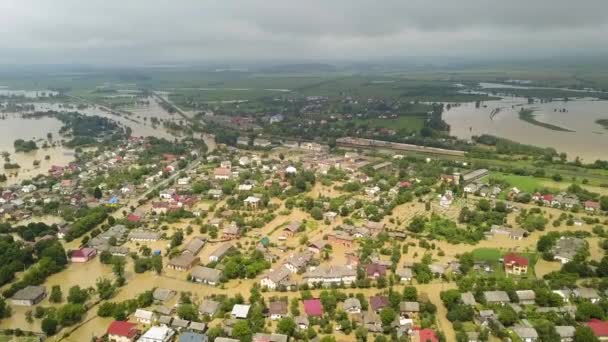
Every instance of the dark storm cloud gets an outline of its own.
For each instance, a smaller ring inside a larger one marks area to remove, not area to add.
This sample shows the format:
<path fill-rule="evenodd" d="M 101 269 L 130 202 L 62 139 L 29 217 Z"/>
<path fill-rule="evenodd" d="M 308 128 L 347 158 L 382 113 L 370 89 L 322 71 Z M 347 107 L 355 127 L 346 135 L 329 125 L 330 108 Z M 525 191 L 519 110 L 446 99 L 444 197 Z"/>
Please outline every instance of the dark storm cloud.
<path fill-rule="evenodd" d="M 374 0 L 165 0 L 86 0 L 3 0 L 0 4 L 0 60 L 4 63 L 144 63 L 189 61 L 282 59 L 287 58 L 310 59 L 318 58 L 361 59 L 388 56 L 509 56 L 604 53 L 608 43 L 608 0 L 586 0 L 575 2 L 563 0 Z"/>

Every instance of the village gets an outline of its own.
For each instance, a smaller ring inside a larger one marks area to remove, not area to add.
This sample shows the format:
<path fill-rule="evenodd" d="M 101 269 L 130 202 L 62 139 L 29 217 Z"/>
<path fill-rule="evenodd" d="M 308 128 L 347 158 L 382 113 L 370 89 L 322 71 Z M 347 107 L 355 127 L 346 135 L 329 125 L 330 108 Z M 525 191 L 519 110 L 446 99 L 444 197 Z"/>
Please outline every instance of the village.
<path fill-rule="evenodd" d="M 496 170 L 475 167 L 467 162 L 405 152 L 401 154 L 351 148 L 335 148 L 312 142 L 285 141 L 278 145 L 262 137 L 250 138 L 239 136 L 236 148 L 206 140 L 205 149 L 191 142 L 167 143 L 132 136 L 116 149 L 90 151 L 66 167 L 53 166 L 46 175 L 3 188 L 0 200 L 1 229 L 6 244 L 34 252 L 37 262 L 25 257 L 2 278 L 6 302 L 0 329 L 61 341 L 224 342 L 238 341 L 285 342 L 290 340 L 349 341 L 359 340 L 448 341 L 573 341 L 578 330 L 608 340 L 606 296 L 608 268 L 605 210 L 596 196 L 583 189 L 539 189 L 531 194 L 492 176 Z M 49 255 L 59 261 L 46 272 L 38 270 Z"/>

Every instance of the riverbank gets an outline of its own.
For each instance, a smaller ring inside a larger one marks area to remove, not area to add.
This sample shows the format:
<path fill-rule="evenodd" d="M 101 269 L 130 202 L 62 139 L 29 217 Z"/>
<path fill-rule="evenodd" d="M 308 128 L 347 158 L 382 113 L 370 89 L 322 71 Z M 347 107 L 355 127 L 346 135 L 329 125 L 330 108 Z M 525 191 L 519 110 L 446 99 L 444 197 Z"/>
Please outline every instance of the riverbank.
<path fill-rule="evenodd" d="M 548 123 L 543 122 L 536 120 L 533 109 L 526 109 L 522 108 L 519 112 L 519 119 L 534 125 L 556 131 L 569 132 L 575 132 L 575 131 L 555 125 Z"/>

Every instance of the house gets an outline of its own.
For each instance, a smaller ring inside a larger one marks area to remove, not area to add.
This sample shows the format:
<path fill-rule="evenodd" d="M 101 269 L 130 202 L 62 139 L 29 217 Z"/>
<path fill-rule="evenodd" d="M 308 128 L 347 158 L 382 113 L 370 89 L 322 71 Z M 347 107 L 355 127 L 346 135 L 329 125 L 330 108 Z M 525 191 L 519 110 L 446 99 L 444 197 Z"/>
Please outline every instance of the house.
<path fill-rule="evenodd" d="M 298 233 L 302 225 L 302 222 L 298 221 L 291 221 L 283 230 L 284 234 L 287 236 L 291 237 Z"/>
<path fill-rule="evenodd" d="M 505 271 L 505 273 L 510 274 L 519 275 L 526 274 L 528 270 L 528 266 L 529 262 L 527 258 L 514 253 L 510 253 L 505 255 L 503 259 L 503 263 Z"/>
<path fill-rule="evenodd" d="M 191 277 L 193 281 L 210 285 L 214 286 L 219 284 L 221 279 L 222 272 L 219 270 L 207 267 L 199 266 L 195 266 L 191 272 Z"/>
<path fill-rule="evenodd" d="M 198 332 L 205 332 L 207 328 L 207 326 L 205 323 L 199 322 L 190 322 L 190 325 L 188 329 L 191 331 Z"/>
<path fill-rule="evenodd" d="M 350 297 L 345 300 L 343 304 L 343 310 L 347 313 L 352 314 L 356 314 L 361 313 L 361 311 L 362 307 L 360 302 L 359 299 L 358 299 L 354 297 Z"/>
<path fill-rule="evenodd" d="M 323 307 L 321 302 L 320 299 L 307 299 L 303 301 L 303 304 L 305 313 L 309 316 L 317 317 L 321 317 L 323 314 Z"/>
<path fill-rule="evenodd" d="M 197 236 L 198 237 L 193 237 L 186 245 L 184 249 L 184 251 L 188 251 L 190 253 L 194 255 L 198 254 L 200 251 L 204 246 L 207 240 L 203 237 Z"/>
<path fill-rule="evenodd" d="M 323 214 L 323 219 L 327 221 L 332 222 L 335 220 L 338 215 L 337 213 L 332 211 L 328 211 Z"/>
<path fill-rule="evenodd" d="M 560 337 L 560 342 L 569 342 L 573 341 L 574 335 L 576 330 L 574 326 L 555 326 L 555 330 L 556 332 Z"/>
<path fill-rule="evenodd" d="M 141 309 L 137 309 L 134 314 L 134 318 L 135 318 L 137 322 L 144 324 L 151 324 L 154 319 L 154 312 L 146 310 Z"/>
<path fill-rule="evenodd" d="M 156 241 L 160 239 L 160 237 L 159 233 L 147 230 L 141 229 L 134 229 L 136 230 L 131 230 L 128 235 L 128 239 L 132 241 L 145 242 L 149 242 Z"/>
<path fill-rule="evenodd" d="M 421 329 L 417 328 L 413 329 L 412 337 L 412 341 L 427 342 L 437 342 L 439 341 L 435 331 L 429 328 Z"/>
<path fill-rule="evenodd" d="M 510 303 L 510 299 L 508 295 L 505 291 L 484 291 L 483 294 L 485 300 L 487 304 L 503 304 Z"/>
<path fill-rule="evenodd" d="M 174 318 L 171 323 L 171 327 L 176 329 L 176 330 L 180 331 L 183 329 L 187 328 L 190 323 L 190 321 L 178 318 Z"/>
<path fill-rule="evenodd" d="M 288 305 L 287 301 L 279 300 L 274 300 L 276 301 L 271 301 L 269 304 L 269 313 L 270 317 L 272 320 L 276 320 L 280 319 L 284 317 L 288 314 Z"/>
<path fill-rule="evenodd" d="M 388 297 L 379 295 L 376 295 L 369 298 L 370 309 L 376 312 L 378 312 L 384 308 L 388 307 L 390 303 L 389 302 Z"/>
<path fill-rule="evenodd" d="M 220 302 L 213 300 L 205 299 L 200 304 L 198 309 L 200 314 L 212 317 L 218 310 L 220 306 Z"/>
<path fill-rule="evenodd" d="M 220 245 L 208 258 L 210 262 L 218 262 L 231 251 L 234 247 L 232 244 L 228 243 L 223 243 L 225 244 Z"/>
<path fill-rule="evenodd" d="M 153 293 L 153 297 L 155 301 L 164 302 L 169 300 L 174 297 L 176 293 L 174 290 L 162 288 L 156 288 Z"/>
<path fill-rule="evenodd" d="M 294 320 L 299 330 L 307 330 L 310 324 L 308 318 L 305 316 L 302 315 L 295 317 Z"/>
<path fill-rule="evenodd" d="M 492 321 L 496 319 L 496 315 L 494 311 L 490 309 L 486 310 L 480 310 L 478 316 L 478 320 L 481 325 L 487 325 Z"/>
<path fill-rule="evenodd" d="M 326 237 L 328 237 L 328 241 L 331 243 L 339 244 L 350 248 L 354 243 L 354 237 L 343 231 L 333 231 Z"/>
<path fill-rule="evenodd" d="M 356 272 L 357 271 L 345 266 L 338 265 L 334 266 L 324 266 L 318 267 L 303 274 L 303 280 L 307 282 L 309 286 L 313 286 L 317 283 L 322 283 L 325 287 L 334 284 L 338 285 L 343 283 L 349 285 L 356 280 Z"/>
<path fill-rule="evenodd" d="M 281 286 L 286 287 L 290 287 L 291 285 L 289 281 L 292 272 L 286 266 L 282 266 L 275 270 L 271 270 L 265 274 L 262 278 L 260 282 L 261 286 L 266 288 L 270 290 L 275 290 Z"/>
<path fill-rule="evenodd" d="M 313 253 L 316 254 L 320 253 L 328 244 L 325 241 L 321 240 L 315 240 L 317 241 L 313 241 L 308 244 L 308 250 Z"/>
<path fill-rule="evenodd" d="M 89 248 L 85 247 L 74 251 L 71 254 L 70 258 L 71 262 L 76 263 L 83 263 L 88 261 L 95 257 L 97 253 L 97 250 L 93 248 Z"/>
<path fill-rule="evenodd" d="M 366 270 L 367 277 L 375 279 L 377 279 L 381 277 L 385 277 L 386 273 L 386 269 L 387 269 L 385 265 L 381 265 L 376 263 L 373 263 L 366 265 L 365 271 Z"/>
<path fill-rule="evenodd" d="M 178 342 L 207 342 L 208 340 L 207 336 L 203 334 L 199 333 L 191 332 L 182 332 L 179 337 Z"/>
<path fill-rule="evenodd" d="M 231 312 L 231 316 L 236 319 L 246 319 L 248 315 L 250 309 L 250 305 L 240 304 L 235 304 Z"/>
<path fill-rule="evenodd" d="M 137 328 L 135 324 L 123 321 L 113 321 L 109 326 L 106 332 L 108 336 L 108 341 L 113 342 L 134 342 L 136 338 L 140 332 Z"/>
<path fill-rule="evenodd" d="M 252 342 L 287 342 L 289 338 L 289 336 L 282 334 L 275 333 L 271 334 L 260 333 L 256 333 L 252 338 Z"/>
<path fill-rule="evenodd" d="M 412 301 L 402 301 L 399 306 L 401 315 L 401 316 L 405 318 L 416 318 L 420 311 L 420 305 L 418 302 Z"/>
<path fill-rule="evenodd" d="M 580 238 L 574 237 L 566 237 L 564 236 L 559 238 L 551 250 L 555 260 L 561 261 L 561 264 L 565 264 L 573 260 L 575 256 L 580 250 L 586 246 L 585 240 Z"/>
<path fill-rule="evenodd" d="M 255 196 L 249 196 L 243 200 L 245 206 L 249 208 L 257 209 L 259 205 L 261 199 Z"/>
<path fill-rule="evenodd" d="M 534 305 L 535 303 L 535 292 L 531 290 L 517 290 L 519 291 L 515 291 L 519 304 L 526 305 Z"/>
<path fill-rule="evenodd" d="M 511 239 L 516 240 L 520 240 L 527 236 L 528 232 L 525 230 L 517 228 L 512 228 L 496 225 L 492 225 L 490 232 L 493 235 L 503 235 L 507 236 Z"/>
<path fill-rule="evenodd" d="M 575 296 L 579 298 L 587 300 L 594 304 L 600 302 L 601 298 L 597 291 L 593 288 L 581 287 L 573 290 Z"/>
<path fill-rule="evenodd" d="M 439 198 L 439 205 L 444 208 L 449 208 L 451 205 L 453 201 L 453 194 L 451 190 L 446 190 L 444 194 Z"/>
<path fill-rule="evenodd" d="M 225 227 L 222 231 L 222 238 L 229 240 L 235 239 L 239 238 L 241 234 L 241 230 L 239 226 L 234 222 L 231 223 L 231 224 Z"/>
<path fill-rule="evenodd" d="M 302 271 L 304 271 L 306 267 L 310 262 L 312 260 L 313 256 L 312 252 L 308 251 L 304 251 L 299 253 L 290 255 L 284 263 L 284 266 L 289 269 L 292 273 L 296 273 Z"/>
<path fill-rule="evenodd" d="M 232 175 L 230 168 L 223 167 L 219 167 L 214 170 L 214 179 L 217 180 L 229 180 Z"/>
<path fill-rule="evenodd" d="M 249 144 L 249 138 L 247 137 L 238 137 L 236 143 L 237 145 L 244 146 L 248 146 Z"/>
<path fill-rule="evenodd" d="M 268 140 L 259 138 L 255 138 L 253 141 L 253 146 L 258 147 L 265 148 L 271 146 L 271 142 Z"/>
<path fill-rule="evenodd" d="M 608 341 L 608 322 L 599 320 L 597 319 L 591 319 L 590 321 L 585 324 L 593 331 L 593 332 L 596 337 L 601 341 Z"/>
<path fill-rule="evenodd" d="M 462 301 L 464 305 L 472 306 L 476 306 L 477 303 L 476 302 L 474 295 L 470 292 L 466 292 L 461 294 L 461 301 Z"/>
<path fill-rule="evenodd" d="M 363 322 L 363 326 L 368 330 L 368 332 L 376 333 L 380 333 L 383 331 L 382 327 L 382 323 L 378 314 L 372 310 L 368 310 L 363 313 L 362 318 Z"/>
<path fill-rule="evenodd" d="M 395 273 L 399 278 L 401 282 L 410 282 L 413 278 L 413 272 L 412 268 L 406 267 L 401 267 L 395 271 Z"/>
<path fill-rule="evenodd" d="M 218 189 L 209 189 L 207 193 L 208 196 L 214 199 L 220 199 L 223 195 L 223 194 L 222 190 Z"/>
<path fill-rule="evenodd" d="M 515 325 L 512 329 L 515 334 L 519 337 L 522 342 L 534 342 L 538 340 L 538 334 L 536 330 L 532 327 L 525 326 L 521 325 Z"/>
<path fill-rule="evenodd" d="M 599 211 L 601 208 L 600 203 L 596 201 L 593 201 L 589 200 L 584 202 L 584 207 L 586 211 L 595 212 L 595 211 Z"/>
<path fill-rule="evenodd" d="M 200 262 L 200 258 L 191 254 L 188 252 L 184 252 L 176 257 L 172 258 L 169 262 L 167 266 L 168 268 L 176 270 L 181 271 L 189 270 Z"/>
<path fill-rule="evenodd" d="M 43 286 L 34 286 L 30 285 L 18 291 L 12 296 L 10 301 L 12 305 L 19 306 L 32 306 L 42 301 L 46 296 L 46 288 Z"/>
<path fill-rule="evenodd" d="M 168 342 L 172 340 L 175 334 L 174 330 L 168 327 L 162 326 L 153 326 L 136 341 L 141 342 Z"/>

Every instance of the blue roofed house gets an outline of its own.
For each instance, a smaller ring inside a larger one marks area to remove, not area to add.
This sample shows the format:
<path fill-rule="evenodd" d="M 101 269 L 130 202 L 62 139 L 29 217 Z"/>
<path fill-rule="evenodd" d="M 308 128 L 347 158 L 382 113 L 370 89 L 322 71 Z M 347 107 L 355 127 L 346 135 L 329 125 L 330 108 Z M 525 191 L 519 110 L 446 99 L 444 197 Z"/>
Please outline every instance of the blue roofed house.
<path fill-rule="evenodd" d="M 185 332 L 180 335 L 178 342 L 207 342 L 208 340 L 207 336 L 204 334 L 197 333 L 191 332 Z"/>

